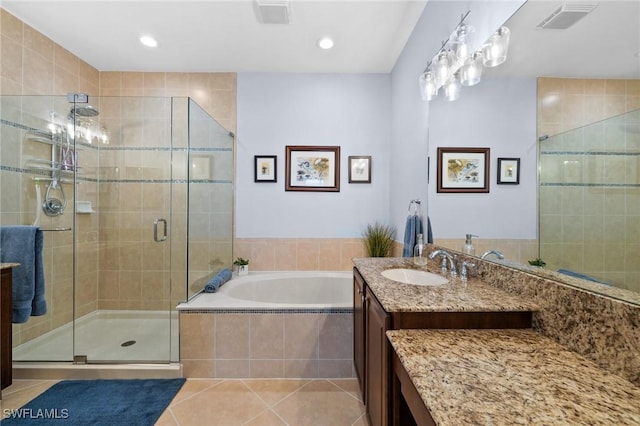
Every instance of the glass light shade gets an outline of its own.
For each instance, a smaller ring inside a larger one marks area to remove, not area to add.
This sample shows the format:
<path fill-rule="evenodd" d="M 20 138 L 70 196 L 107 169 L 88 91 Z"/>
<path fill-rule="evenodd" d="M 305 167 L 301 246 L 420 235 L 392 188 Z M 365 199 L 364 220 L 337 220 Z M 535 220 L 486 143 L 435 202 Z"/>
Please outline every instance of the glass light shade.
<path fill-rule="evenodd" d="M 471 34 L 475 31 L 474 27 L 467 25 L 462 24 L 458 27 L 452 36 L 453 44 L 453 50 L 455 57 L 455 61 L 464 61 L 470 54 L 469 50 L 469 46 L 471 43 Z"/>
<path fill-rule="evenodd" d="M 483 57 L 481 52 L 475 52 L 472 56 L 468 58 L 463 65 L 460 70 L 460 78 L 462 86 L 471 86 L 475 85 L 479 83 L 481 79 L 483 66 L 482 61 Z"/>
<path fill-rule="evenodd" d="M 441 85 L 445 83 L 449 78 L 451 73 L 450 65 L 450 56 L 448 51 L 441 51 L 433 60 L 433 71 L 436 83 Z"/>
<path fill-rule="evenodd" d="M 434 75 L 430 70 L 420 76 L 419 80 L 421 95 L 423 100 L 427 101 L 431 101 L 437 95 L 438 87 L 436 84 Z"/>
<path fill-rule="evenodd" d="M 458 73 L 457 73 L 449 79 L 444 86 L 445 90 L 445 98 L 449 101 L 454 101 L 460 98 L 461 90 L 461 85 L 460 80 L 456 77 L 458 77 Z"/>
<path fill-rule="evenodd" d="M 483 65 L 486 67 L 494 67 L 499 65 L 506 61 L 509 42 L 510 32 L 508 28 L 503 26 L 495 33 L 488 40 L 482 47 L 483 57 Z"/>

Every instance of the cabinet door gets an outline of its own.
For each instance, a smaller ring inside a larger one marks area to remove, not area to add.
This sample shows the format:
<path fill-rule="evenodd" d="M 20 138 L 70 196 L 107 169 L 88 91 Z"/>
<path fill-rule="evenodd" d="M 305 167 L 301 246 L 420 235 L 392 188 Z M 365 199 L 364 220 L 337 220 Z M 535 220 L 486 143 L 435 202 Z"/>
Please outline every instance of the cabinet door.
<path fill-rule="evenodd" d="M 364 281 L 358 272 L 354 268 L 353 297 L 354 308 L 353 311 L 353 336 L 354 340 L 353 347 L 354 365 L 359 382 L 361 394 L 364 402 L 366 400 L 366 376 L 365 367 L 366 363 L 365 348 L 365 309 L 366 302 L 364 290 Z"/>
<path fill-rule="evenodd" d="M 389 424 L 390 380 L 389 361 L 389 345 L 385 334 L 390 326 L 390 317 L 371 293 L 365 289 L 366 303 L 366 388 L 366 404 L 371 426 L 385 426 Z"/>

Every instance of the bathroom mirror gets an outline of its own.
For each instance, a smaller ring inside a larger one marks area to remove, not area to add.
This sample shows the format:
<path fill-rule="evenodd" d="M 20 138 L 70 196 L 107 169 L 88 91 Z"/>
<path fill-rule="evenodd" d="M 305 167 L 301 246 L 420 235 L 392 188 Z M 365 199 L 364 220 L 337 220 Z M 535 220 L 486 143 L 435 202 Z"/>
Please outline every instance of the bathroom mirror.
<path fill-rule="evenodd" d="M 526 111 L 528 116 L 516 121 L 531 123 L 531 141 L 525 143 L 532 162 L 525 167 L 532 173 L 529 182 L 536 178 L 532 169 L 541 163 L 533 160 L 537 152 L 536 138 L 543 135 L 554 136 L 554 130 L 541 133 L 539 125 L 536 121 L 536 77 L 545 77 L 583 79 L 640 79 L 640 4 L 636 1 L 604 1 L 596 4 L 594 11 L 584 17 L 569 29 L 540 29 L 535 27 L 560 7 L 572 3 L 530 0 L 504 24 L 511 29 L 511 41 L 508 60 L 499 67 L 488 69 L 479 85 L 468 89 L 475 89 L 486 83 L 486 88 L 475 90 L 486 94 L 489 86 L 495 95 L 501 81 L 514 85 L 514 79 L 527 80 L 531 88 L 527 91 L 527 99 L 519 100 L 534 106 Z M 502 262 L 494 257 L 486 260 L 496 261 L 527 272 L 640 305 L 640 293 L 561 274 L 553 270 L 537 268 L 507 260 Z M 440 99 L 430 103 L 430 134 L 446 135 L 452 131 L 440 131 L 438 126 L 442 126 L 442 108 L 450 115 L 455 111 L 456 119 L 472 129 L 482 107 L 488 108 L 479 101 L 454 110 L 456 102 L 445 102 Z M 496 210 L 503 207 L 487 198 L 498 193 L 501 188 L 496 183 L 495 170 L 491 170 L 491 194 L 484 199 L 478 197 L 456 198 L 459 208 L 463 211 L 473 209 L 474 216 L 483 218 L 485 226 L 496 226 L 491 222 Z M 526 190 L 530 200 L 537 200 L 541 187 L 534 185 L 525 187 L 527 180 L 518 185 L 508 189 L 514 192 Z M 504 148 L 492 146 L 491 140 L 487 138 L 482 142 L 492 149 L 491 156 L 496 157 L 511 157 L 504 153 Z M 455 234 L 448 230 L 446 238 L 462 236 L 469 232 L 480 232 L 466 225 L 463 229 L 456 226 Z M 541 212 L 532 217 L 527 216 L 520 225 L 535 228 Z M 449 201 L 436 197 L 430 188 L 429 211 L 438 202 Z M 638 253 L 624 256 L 626 262 L 639 265 Z M 505 127 L 510 124 L 497 120 L 495 125 Z M 435 143 L 430 139 L 430 153 L 435 151 Z M 558 129 L 555 134 L 572 130 L 572 128 Z M 436 243 L 438 239 L 438 226 L 434 224 Z M 637 163 L 638 144 L 636 144 L 634 153 Z M 589 161 L 585 161 L 586 167 L 594 167 Z M 543 208 L 541 199 L 536 207 Z M 437 145 L 442 145 L 442 139 L 438 140 Z M 634 147 L 626 146 L 626 152 Z M 636 109 L 640 106 L 640 102 L 636 102 Z M 584 122 L 574 128 L 588 124 Z M 636 134 L 634 141 L 640 141 Z M 605 205 L 610 201 L 604 198 Z"/>

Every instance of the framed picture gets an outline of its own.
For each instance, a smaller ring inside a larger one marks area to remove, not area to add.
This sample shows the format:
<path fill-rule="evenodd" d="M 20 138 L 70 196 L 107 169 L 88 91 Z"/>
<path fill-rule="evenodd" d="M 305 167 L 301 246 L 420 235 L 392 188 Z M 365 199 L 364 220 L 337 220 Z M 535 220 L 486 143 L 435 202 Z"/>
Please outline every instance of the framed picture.
<path fill-rule="evenodd" d="M 340 184 L 340 146 L 286 146 L 285 159 L 285 165 L 286 169 L 285 176 L 285 191 L 312 191 L 339 192 Z"/>
<path fill-rule="evenodd" d="M 519 180 L 520 158 L 497 158 L 497 167 L 498 171 L 497 180 L 497 184 L 513 184 L 515 185 L 519 184 Z"/>
<path fill-rule="evenodd" d="M 348 159 L 349 168 L 349 172 L 348 179 L 349 183 L 371 183 L 371 156 L 349 156 Z"/>
<path fill-rule="evenodd" d="M 489 193 L 489 162 L 490 148 L 449 148 L 439 147 L 437 150 L 438 161 L 437 166 L 437 193 Z"/>
<path fill-rule="evenodd" d="M 254 155 L 254 182 L 277 182 L 277 156 L 273 155 Z"/>

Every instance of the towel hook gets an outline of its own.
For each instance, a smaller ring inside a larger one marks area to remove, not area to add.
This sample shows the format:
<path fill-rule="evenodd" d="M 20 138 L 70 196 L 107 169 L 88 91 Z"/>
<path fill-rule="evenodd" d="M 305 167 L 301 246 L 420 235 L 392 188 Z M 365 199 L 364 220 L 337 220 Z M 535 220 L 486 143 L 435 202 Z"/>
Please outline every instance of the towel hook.
<path fill-rule="evenodd" d="M 409 214 L 413 213 L 412 212 L 412 208 L 415 204 L 415 213 L 413 214 L 417 214 L 421 206 L 421 200 L 419 199 L 413 199 L 415 200 L 411 200 L 409 205 L 408 210 Z"/>

